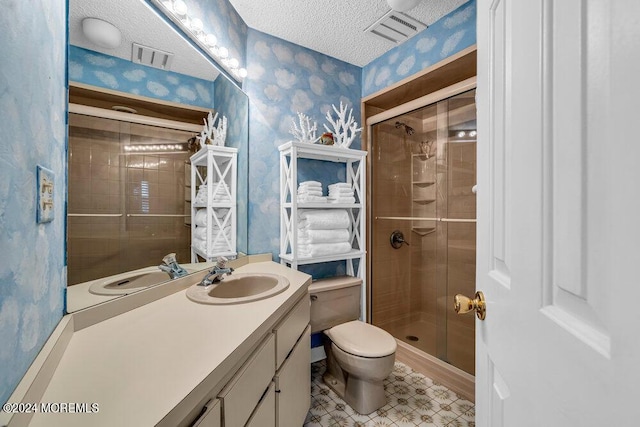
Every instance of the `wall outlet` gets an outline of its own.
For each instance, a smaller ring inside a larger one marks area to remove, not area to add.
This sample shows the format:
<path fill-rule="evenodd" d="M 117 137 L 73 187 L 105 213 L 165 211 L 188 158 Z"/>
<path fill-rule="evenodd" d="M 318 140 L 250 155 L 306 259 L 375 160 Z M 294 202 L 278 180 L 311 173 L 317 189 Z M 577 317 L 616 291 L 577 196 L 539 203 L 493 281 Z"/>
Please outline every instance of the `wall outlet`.
<path fill-rule="evenodd" d="M 36 219 L 37 223 L 42 223 L 51 222 L 54 218 L 54 188 L 55 174 L 50 170 L 40 165 L 37 165 L 37 175 L 36 179 L 37 185 L 37 206 Z"/>

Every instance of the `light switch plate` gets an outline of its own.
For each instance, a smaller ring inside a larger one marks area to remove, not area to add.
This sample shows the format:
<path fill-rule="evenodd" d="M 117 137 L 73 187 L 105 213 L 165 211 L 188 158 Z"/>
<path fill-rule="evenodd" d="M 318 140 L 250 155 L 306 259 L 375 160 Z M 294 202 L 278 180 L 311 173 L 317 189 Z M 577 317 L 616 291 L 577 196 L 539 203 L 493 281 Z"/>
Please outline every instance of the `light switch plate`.
<path fill-rule="evenodd" d="M 37 175 L 36 179 L 37 183 L 37 206 L 36 219 L 37 223 L 42 223 L 51 222 L 54 218 L 54 188 L 55 174 L 50 170 L 40 165 L 37 165 Z"/>

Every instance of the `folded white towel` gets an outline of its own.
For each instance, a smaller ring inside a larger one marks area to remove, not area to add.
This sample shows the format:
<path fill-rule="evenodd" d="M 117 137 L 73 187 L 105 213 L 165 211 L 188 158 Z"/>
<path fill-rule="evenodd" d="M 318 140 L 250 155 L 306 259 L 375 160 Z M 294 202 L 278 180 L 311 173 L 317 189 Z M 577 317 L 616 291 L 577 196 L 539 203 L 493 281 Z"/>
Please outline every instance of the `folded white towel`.
<path fill-rule="evenodd" d="M 350 238 L 350 234 L 348 229 L 320 230 L 314 230 L 302 229 L 298 231 L 298 243 L 301 244 L 328 243 L 332 243 L 349 242 Z"/>
<path fill-rule="evenodd" d="M 300 183 L 299 184 L 300 187 L 307 186 L 322 186 L 322 183 L 321 183 L 317 181 L 304 181 Z"/>
<path fill-rule="evenodd" d="M 336 183 L 328 185 L 328 188 L 331 189 L 341 189 L 345 188 L 350 189 L 352 188 L 352 185 L 348 183 L 342 182 L 338 182 L 340 183 Z"/>
<path fill-rule="evenodd" d="M 207 235 L 207 227 L 201 226 L 196 226 L 192 236 L 195 238 L 205 240 Z M 213 239 L 219 233 L 220 229 L 215 225 L 212 229 L 212 233 Z M 231 227 L 232 226 L 228 225 L 223 228 L 224 233 L 229 236 L 230 236 Z"/>
<path fill-rule="evenodd" d="M 192 245 L 198 250 L 204 253 L 208 253 L 209 254 L 219 252 L 226 252 L 230 251 L 230 247 L 225 243 L 227 242 L 222 243 L 218 243 L 214 245 L 208 252 L 206 246 L 206 241 L 199 239 L 193 239 Z"/>
<path fill-rule="evenodd" d="M 324 196 L 299 195 L 298 195 L 297 199 L 298 203 L 326 203 L 328 199 Z"/>
<path fill-rule="evenodd" d="M 298 256 L 303 257 L 315 257 L 329 255 L 346 253 L 352 250 L 351 244 L 347 242 L 340 243 L 321 243 L 305 245 L 298 245 Z"/>
<path fill-rule="evenodd" d="M 351 204 L 356 202 L 356 201 L 355 197 L 339 197 L 335 198 L 329 197 L 327 199 L 329 203 L 347 203 Z"/>
<path fill-rule="evenodd" d="M 323 194 L 322 190 L 298 190 L 297 194 L 300 195 L 320 196 L 324 195 Z"/>
<path fill-rule="evenodd" d="M 330 197 L 337 197 L 341 196 L 346 197 L 351 197 L 355 195 L 354 191 L 345 189 L 346 190 L 330 190 L 328 194 L 329 194 Z"/>
<path fill-rule="evenodd" d="M 195 217 L 193 218 L 193 222 L 198 226 L 202 226 L 207 227 L 207 209 L 199 209 L 196 213 Z M 217 218 L 222 220 L 229 212 L 229 208 L 224 208 L 218 209 L 213 210 L 214 214 Z"/>
<path fill-rule="evenodd" d="M 298 210 L 298 227 L 302 228 L 319 230 L 323 229 L 327 230 L 338 229 L 345 229 L 349 227 L 350 223 L 349 215 L 345 209 L 318 209 L 316 210 Z"/>

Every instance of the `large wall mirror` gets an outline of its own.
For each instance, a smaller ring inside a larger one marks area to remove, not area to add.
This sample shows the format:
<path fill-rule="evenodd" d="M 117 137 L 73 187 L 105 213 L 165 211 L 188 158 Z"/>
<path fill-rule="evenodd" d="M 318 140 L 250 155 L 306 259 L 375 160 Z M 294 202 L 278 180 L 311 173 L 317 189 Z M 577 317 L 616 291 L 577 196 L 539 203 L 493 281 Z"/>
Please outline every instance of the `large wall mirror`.
<path fill-rule="evenodd" d="M 72 312 L 170 280 L 169 275 L 158 268 L 166 254 L 175 253 L 178 261 L 191 273 L 207 267 L 207 263 L 191 263 L 189 199 L 189 158 L 194 152 L 192 139 L 202 127 L 202 119 L 212 109 L 228 118 L 227 145 L 238 149 L 237 202 L 237 249 L 239 254 L 247 252 L 248 99 L 236 83 L 231 80 L 165 17 L 161 15 L 151 0 L 69 0 L 69 52 L 68 69 L 70 82 L 67 244 L 67 311 Z M 85 18 L 96 18 L 112 24 L 120 30 L 121 42 L 117 48 L 105 48 L 88 39 L 82 23 Z M 138 64 L 146 55 L 161 55 L 172 54 L 155 67 Z M 133 44 L 157 50 L 150 54 Z"/>

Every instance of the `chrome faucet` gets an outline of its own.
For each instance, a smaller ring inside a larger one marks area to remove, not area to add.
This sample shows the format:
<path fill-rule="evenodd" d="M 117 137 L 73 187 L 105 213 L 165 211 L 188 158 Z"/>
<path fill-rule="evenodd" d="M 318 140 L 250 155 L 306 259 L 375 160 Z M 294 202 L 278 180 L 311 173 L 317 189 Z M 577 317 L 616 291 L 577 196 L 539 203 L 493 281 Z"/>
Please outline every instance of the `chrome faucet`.
<path fill-rule="evenodd" d="M 226 274 L 231 275 L 234 269 L 230 267 L 225 267 L 228 260 L 226 257 L 218 257 L 216 265 L 212 268 L 202 280 L 199 284 L 199 286 L 208 286 L 212 284 L 221 282 L 224 278 L 223 275 Z"/>
<path fill-rule="evenodd" d="M 163 264 L 158 266 L 159 269 L 165 272 L 169 275 L 171 279 L 179 278 L 187 275 L 188 273 L 184 268 L 179 265 L 176 259 L 175 253 L 170 253 L 163 258 Z"/>

